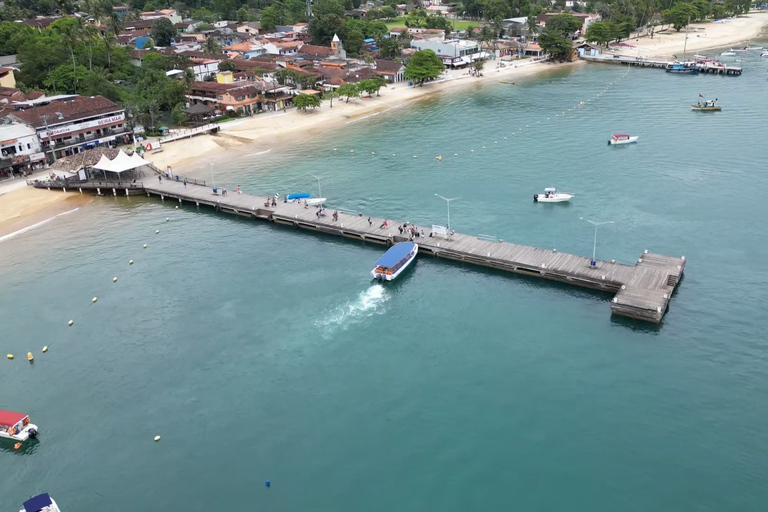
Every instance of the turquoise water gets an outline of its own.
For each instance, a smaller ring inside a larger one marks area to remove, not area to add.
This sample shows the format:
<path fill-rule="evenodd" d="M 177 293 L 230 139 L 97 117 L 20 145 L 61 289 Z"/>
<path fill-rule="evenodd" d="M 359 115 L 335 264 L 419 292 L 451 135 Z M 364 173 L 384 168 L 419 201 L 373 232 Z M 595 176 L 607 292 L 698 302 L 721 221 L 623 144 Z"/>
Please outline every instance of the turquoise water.
<path fill-rule="evenodd" d="M 741 78 L 671 76 L 659 71 L 584 65 L 507 85 L 492 84 L 448 92 L 265 155 L 233 154 L 231 168 L 216 168 L 216 182 L 260 193 L 316 191 L 316 174 L 331 205 L 425 225 L 446 222 L 445 204 L 433 194 L 460 198 L 450 210 L 454 230 L 589 255 L 594 231 L 578 217 L 615 221 L 599 231 L 598 256 L 632 263 L 645 249 L 689 258 L 685 277 L 661 327 L 611 318 L 607 295 L 423 257 L 391 286 L 372 284 L 368 271 L 384 249 L 221 215 L 208 210 L 139 198 L 103 199 L 0 244 L 0 322 L 4 329 L 0 350 L 18 357 L 2 363 L 1 408 L 26 411 L 41 428 L 41 441 L 16 452 L 0 444 L 0 508 L 12 510 L 31 494 L 50 491 L 64 510 L 144 510 L 399 511 L 491 509 L 616 511 L 759 510 L 766 501 L 767 356 L 763 324 L 768 280 L 761 258 L 768 246 L 762 233 L 768 209 L 758 194 L 766 186 L 764 145 L 760 142 L 768 112 L 764 61 L 749 54 Z M 578 194 L 570 205 L 533 205 L 531 196 L 549 185 Z M 699 92 L 719 99 L 725 110 L 712 116 L 689 111 Z M 610 149 L 604 142 L 614 131 L 640 135 L 640 144 Z M 28 349 L 38 356 L 32 367 L 22 358 Z"/>

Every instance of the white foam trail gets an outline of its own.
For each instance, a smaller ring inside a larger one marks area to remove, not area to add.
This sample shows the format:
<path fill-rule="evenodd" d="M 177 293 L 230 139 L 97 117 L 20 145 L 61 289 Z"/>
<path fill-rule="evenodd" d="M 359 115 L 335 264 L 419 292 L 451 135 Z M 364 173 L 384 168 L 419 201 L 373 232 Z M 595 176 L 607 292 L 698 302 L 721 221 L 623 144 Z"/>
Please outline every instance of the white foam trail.
<path fill-rule="evenodd" d="M 80 209 L 79 207 L 56 215 L 50 218 L 26 227 L 14 232 L 0 237 L 0 242 L 2 242 L 37 228 L 50 222 L 57 218 L 71 213 L 76 211 Z"/>
<path fill-rule="evenodd" d="M 349 302 L 337 307 L 328 317 L 316 322 L 317 326 L 323 328 L 327 334 L 329 334 L 339 328 L 344 329 L 368 317 L 378 314 L 382 314 L 384 311 L 383 305 L 389 299 L 389 295 L 382 284 L 377 283 L 359 294 L 356 300 Z"/>
<path fill-rule="evenodd" d="M 382 112 L 376 112 L 369 115 L 365 116 L 346 122 L 345 124 L 349 124 L 354 123 L 358 121 L 366 119 L 379 115 Z"/>
<path fill-rule="evenodd" d="M 270 149 L 264 151 L 248 154 L 244 156 L 255 156 L 268 153 L 272 150 Z"/>

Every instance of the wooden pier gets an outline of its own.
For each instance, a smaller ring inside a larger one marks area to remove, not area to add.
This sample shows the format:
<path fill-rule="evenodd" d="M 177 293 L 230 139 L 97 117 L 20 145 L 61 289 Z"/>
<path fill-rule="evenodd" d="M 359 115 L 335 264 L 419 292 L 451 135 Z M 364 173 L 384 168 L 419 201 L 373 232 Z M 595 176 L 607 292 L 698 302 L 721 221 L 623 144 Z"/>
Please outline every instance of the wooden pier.
<path fill-rule="evenodd" d="M 633 266 L 599 259 L 592 266 L 590 258 L 492 239 L 455 233 L 448 238 L 433 236 L 425 229 L 426 236 L 417 238 L 420 252 L 434 256 L 603 291 L 615 294 L 611 302 L 611 310 L 613 314 L 659 324 L 668 308 L 672 295 L 682 276 L 686 262 L 684 257 L 673 257 L 644 252 Z M 138 192 L 168 200 L 211 206 L 218 211 L 309 230 L 388 246 L 407 239 L 397 229 L 402 222 L 388 220 L 388 225 L 384 227 L 385 219 L 369 217 L 362 214 L 339 213 L 338 221 L 334 221 L 330 212 L 321 217 L 317 215 L 318 209 L 298 202 L 278 202 L 276 206 L 267 205 L 269 198 L 230 191 L 225 195 L 215 194 L 202 183 L 198 185 L 163 179 L 159 181 L 148 179 L 140 183 L 123 183 L 108 187 L 99 183 L 29 182 L 39 188 L 66 188 L 71 191 L 97 190 L 112 195 L 132 195 Z"/>
<path fill-rule="evenodd" d="M 617 64 L 635 67 L 645 67 L 665 69 L 674 62 L 672 61 L 622 55 L 585 55 L 579 57 L 585 61 L 612 64 Z M 715 74 L 731 76 L 738 76 L 742 74 L 742 68 L 740 67 L 705 61 L 701 61 L 694 64 L 699 73 L 708 74 Z"/>

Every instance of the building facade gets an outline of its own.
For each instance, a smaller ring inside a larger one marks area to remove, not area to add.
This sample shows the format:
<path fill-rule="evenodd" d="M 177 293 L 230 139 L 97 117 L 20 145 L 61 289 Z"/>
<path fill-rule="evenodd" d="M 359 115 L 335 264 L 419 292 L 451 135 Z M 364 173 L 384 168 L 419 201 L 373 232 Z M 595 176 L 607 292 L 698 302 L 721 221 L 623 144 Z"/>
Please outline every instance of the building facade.
<path fill-rule="evenodd" d="M 428 39 L 420 40 L 414 39 L 411 43 L 411 48 L 418 50 L 432 50 L 440 57 L 446 66 L 457 67 L 469 64 L 474 61 L 483 58 L 485 54 L 479 42 L 466 40 L 450 40 Z"/>
<path fill-rule="evenodd" d="M 41 150 L 40 142 L 35 129 L 22 123 L 0 124 L 0 178 L 8 177 L 14 174 L 19 174 L 45 162 L 45 157 Z"/>
<path fill-rule="evenodd" d="M 20 109 L 5 115 L 5 119 L 14 122 L 23 123 L 36 131 L 42 151 L 49 162 L 98 146 L 114 146 L 119 141 L 130 142 L 131 134 L 126 122 L 125 110 L 102 96 L 87 97 L 71 95 L 64 95 L 44 98 L 15 104 Z"/>

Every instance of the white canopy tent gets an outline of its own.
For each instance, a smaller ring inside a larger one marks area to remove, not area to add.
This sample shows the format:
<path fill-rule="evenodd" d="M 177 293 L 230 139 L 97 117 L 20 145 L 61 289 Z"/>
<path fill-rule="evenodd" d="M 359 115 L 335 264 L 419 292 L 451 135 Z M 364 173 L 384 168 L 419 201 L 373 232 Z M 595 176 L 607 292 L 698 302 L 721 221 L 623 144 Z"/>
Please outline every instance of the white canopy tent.
<path fill-rule="evenodd" d="M 132 157 L 127 155 L 122 149 L 114 159 L 110 160 L 103 154 L 98 163 L 93 166 L 96 169 L 118 173 L 120 173 L 131 170 L 146 164 L 146 161 L 140 158 L 143 163 L 137 163 Z"/>

